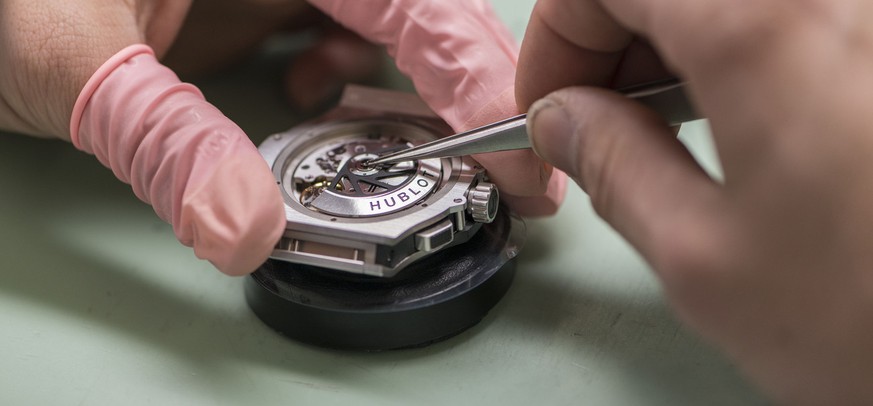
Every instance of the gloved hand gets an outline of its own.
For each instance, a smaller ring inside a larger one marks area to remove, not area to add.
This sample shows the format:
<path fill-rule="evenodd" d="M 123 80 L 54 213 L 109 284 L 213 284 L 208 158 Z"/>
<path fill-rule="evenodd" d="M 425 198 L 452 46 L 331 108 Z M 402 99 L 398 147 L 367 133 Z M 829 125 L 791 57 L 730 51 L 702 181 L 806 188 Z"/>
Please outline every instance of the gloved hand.
<path fill-rule="evenodd" d="M 465 130 L 517 114 L 512 90 L 517 51 L 511 35 L 499 21 L 486 0 L 462 1 L 458 0 L 444 1 L 377 0 L 353 1 L 315 0 L 310 2 L 347 27 L 373 42 L 387 46 L 402 71 L 412 78 L 419 93 L 434 110 L 458 131 Z M 206 70 L 240 55 L 278 26 L 276 16 L 296 12 L 294 27 L 323 25 L 318 17 L 299 9 L 293 0 L 213 0 L 208 3 L 195 3 L 190 17 L 168 59 L 170 65 L 185 72 Z M 376 67 L 378 58 L 370 44 L 363 43 L 360 38 L 329 25 L 313 47 L 296 57 L 287 76 L 288 92 L 295 105 L 304 109 L 320 105 L 331 93 L 338 93 L 344 82 L 360 80 Z M 551 169 L 528 150 L 476 156 L 499 186 L 503 200 L 520 213 L 529 216 L 554 214 L 563 198 L 567 178 L 560 172 L 550 178 Z M 223 28 L 218 32 L 213 28 L 219 18 Z"/>
<path fill-rule="evenodd" d="M 373 42 L 385 45 L 401 71 L 412 79 L 417 91 L 427 104 L 457 131 L 466 130 L 518 114 L 514 98 L 514 76 L 517 59 L 517 50 L 511 35 L 494 14 L 487 0 L 439 0 L 433 1 L 411 0 L 309 0 L 316 6 L 345 26 Z M 554 214 L 564 197 L 566 177 L 558 171 L 552 177 L 552 167 L 544 163 L 530 149 L 473 156 L 488 170 L 492 181 L 500 187 L 501 198 L 521 214 L 530 216 Z"/>
<path fill-rule="evenodd" d="M 863 0 L 821 1 L 760 0 L 755 2 L 676 0 L 540 0 L 536 5 L 522 48 L 518 77 L 520 106 L 546 96 L 534 105 L 528 121 L 536 151 L 572 176 L 590 195 L 594 208 L 646 258 L 663 282 L 664 292 L 682 319 L 725 352 L 778 404 L 873 404 L 873 230 L 873 115 L 873 56 L 872 3 Z M 660 117 L 637 103 L 593 85 L 605 85 L 627 67 L 634 32 L 648 38 L 669 67 L 685 79 L 698 111 L 708 118 L 724 171 L 724 181 L 710 180 Z"/>
<path fill-rule="evenodd" d="M 55 136 L 72 141 L 76 147 L 93 154 L 122 180 L 131 184 L 137 196 L 153 205 L 158 215 L 172 224 L 178 239 L 224 272 L 235 275 L 251 272 L 266 258 L 285 225 L 281 199 L 266 165 L 240 129 L 205 101 L 195 87 L 181 83 L 173 73 L 158 63 L 152 49 L 161 57 L 173 42 L 191 2 L 154 0 L 125 5 L 105 0 L 39 3 L 11 0 L 0 5 L 0 70 L 7 73 L 0 79 L 0 127 L 28 134 Z M 428 103 L 459 131 L 516 113 L 511 90 L 516 54 L 508 35 L 484 2 L 459 2 L 450 8 L 447 2 L 420 2 L 398 1 L 383 5 L 384 27 L 361 23 L 378 8 L 368 8 L 369 14 L 355 14 L 357 9 L 332 9 L 337 19 L 359 21 L 351 26 L 395 51 L 402 48 L 416 52 L 395 52 L 402 70 L 411 75 Z M 478 157 L 504 192 L 504 198 L 526 215 L 554 213 L 563 195 L 563 177 L 553 177 L 548 197 L 543 199 L 550 169 L 529 152 L 515 152 Z M 245 9 L 268 9 L 275 12 L 254 15 L 270 20 L 263 27 L 274 27 L 299 10 L 299 1 L 263 2 L 252 0 Z M 427 28 L 449 23 L 456 30 Z M 265 29 L 248 39 L 258 39 L 270 31 Z"/>
<path fill-rule="evenodd" d="M 172 0 L 121 2 L 105 0 L 83 1 L 43 1 L 3 0 L 0 13 L 0 127 L 35 135 L 49 135 L 71 140 L 76 147 L 94 154 L 122 180 L 131 184 L 137 196 L 153 206 L 160 217 L 171 223 L 180 242 L 193 247 L 197 256 L 209 260 L 222 271 L 235 276 L 253 271 L 267 256 L 283 230 L 285 222 L 282 201 L 266 163 L 242 131 L 207 102 L 195 87 L 180 82 L 173 72 L 159 64 L 148 45 L 131 45 L 145 42 L 161 54 L 170 46 L 191 2 Z"/>

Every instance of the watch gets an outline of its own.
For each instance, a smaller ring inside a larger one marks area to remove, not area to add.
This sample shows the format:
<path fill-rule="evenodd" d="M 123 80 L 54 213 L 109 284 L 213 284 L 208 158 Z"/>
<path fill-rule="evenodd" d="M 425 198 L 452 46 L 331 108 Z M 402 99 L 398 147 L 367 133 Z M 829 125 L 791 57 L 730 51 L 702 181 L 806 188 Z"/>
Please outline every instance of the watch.
<path fill-rule="evenodd" d="M 284 200 L 287 223 L 283 236 L 271 254 L 272 259 L 353 273 L 382 277 L 392 277 L 412 263 L 468 240 L 485 224 L 494 221 L 498 209 L 499 195 L 497 188 L 487 180 L 484 169 L 469 157 L 439 158 L 368 167 L 367 161 L 383 154 L 452 134 L 452 130 L 415 95 L 358 86 L 347 86 L 338 107 L 317 119 L 269 137 L 258 148 L 271 168 Z"/>
<path fill-rule="evenodd" d="M 245 294 L 248 305 L 261 320 L 284 336 L 319 346 L 352 350 L 376 351 L 423 346 L 451 337 L 478 323 L 503 296 L 514 278 L 516 257 L 524 241 L 524 221 L 499 205 L 498 189 L 488 181 L 484 170 L 469 157 L 429 159 L 380 166 L 368 165 L 368 159 L 453 133 L 451 129 L 414 95 L 350 85 L 345 91 L 337 108 L 316 119 L 269 137 L 258 147 L 271 168 L 285 203 L 286 230 L 267 261 L 246 279 Z"/>

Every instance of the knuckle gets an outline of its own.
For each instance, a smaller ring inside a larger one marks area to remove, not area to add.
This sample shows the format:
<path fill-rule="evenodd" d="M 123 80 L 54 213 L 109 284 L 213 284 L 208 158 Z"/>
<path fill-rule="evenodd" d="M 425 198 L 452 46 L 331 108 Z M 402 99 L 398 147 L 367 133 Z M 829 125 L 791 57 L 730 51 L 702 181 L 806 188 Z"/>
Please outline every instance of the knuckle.
<path fill-rule="evenodd" d="M 78 81 L 73 79 L 78 72 L 74 69 L 82 59 L 70 54 L 77 48 L 81 48 L 79 39 L 69 34 L 68 23 L 62 22 L 48 22 L 40 25 L 35 21 L 18 21 L 4 40 L 2 49 L 6 55 L 2 62 L 7 75 L 0 90 L 14 114 L 29 128 L 28 132 L 59 135 L 66 132 L 67 116 L 66 106 L 71 105 L 78 92 Z"/>
<path fill-rule="evenodd" d="M 39 133 L 60 136 L 67 135 L 69 116 L 78 93 L 92 74 L 106 58 L 136 37 L 130 32 L 135 29 L 119 10 L 128 10 L 128 6 L 121 2 L 111 7 L 96 9 L 84 7 L 61 6 L 58 2 L 19 2 L 12 3 L 5 11 L 11 15 L 0 33 L 0 66 L 6 73 L 0 91 L 15 116 Z"/>

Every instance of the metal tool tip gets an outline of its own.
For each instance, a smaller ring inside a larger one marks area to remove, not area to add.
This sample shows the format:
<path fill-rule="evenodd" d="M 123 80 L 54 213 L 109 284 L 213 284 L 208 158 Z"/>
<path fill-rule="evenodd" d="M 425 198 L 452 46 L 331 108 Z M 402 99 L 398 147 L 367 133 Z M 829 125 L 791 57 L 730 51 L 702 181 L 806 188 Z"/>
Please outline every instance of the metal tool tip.
<path fill-rule="evenodd" d="M 386 160 L 390 158 L 390 153 L 389 155 L 385 155 L 374 158 L 361 161 L 361 163 L 363 166 L 371 168 L 382 165 L 382 164 L 386 163 Z"/>

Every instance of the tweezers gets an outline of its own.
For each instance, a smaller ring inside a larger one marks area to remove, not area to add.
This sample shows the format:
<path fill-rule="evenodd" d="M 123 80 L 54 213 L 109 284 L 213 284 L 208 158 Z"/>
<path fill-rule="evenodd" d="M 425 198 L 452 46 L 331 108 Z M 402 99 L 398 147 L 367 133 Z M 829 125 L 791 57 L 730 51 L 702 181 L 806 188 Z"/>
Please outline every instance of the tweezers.
<path fill-rule="evenodd" d="M 526 114 L 514 117 L 444 138 L 384 155 L 366 162 L 366 165 L 371 166 L 415 160 L 461 156 L 481 153 L 531 148 L 530 142 L 526 128 Z M 694 110 L 685 92 L 685 83 L 677 79 L 669 79 L 617 90 L 622 94 L 647 106 L 663 117 L 671 126 L 701 118 Z"/>

